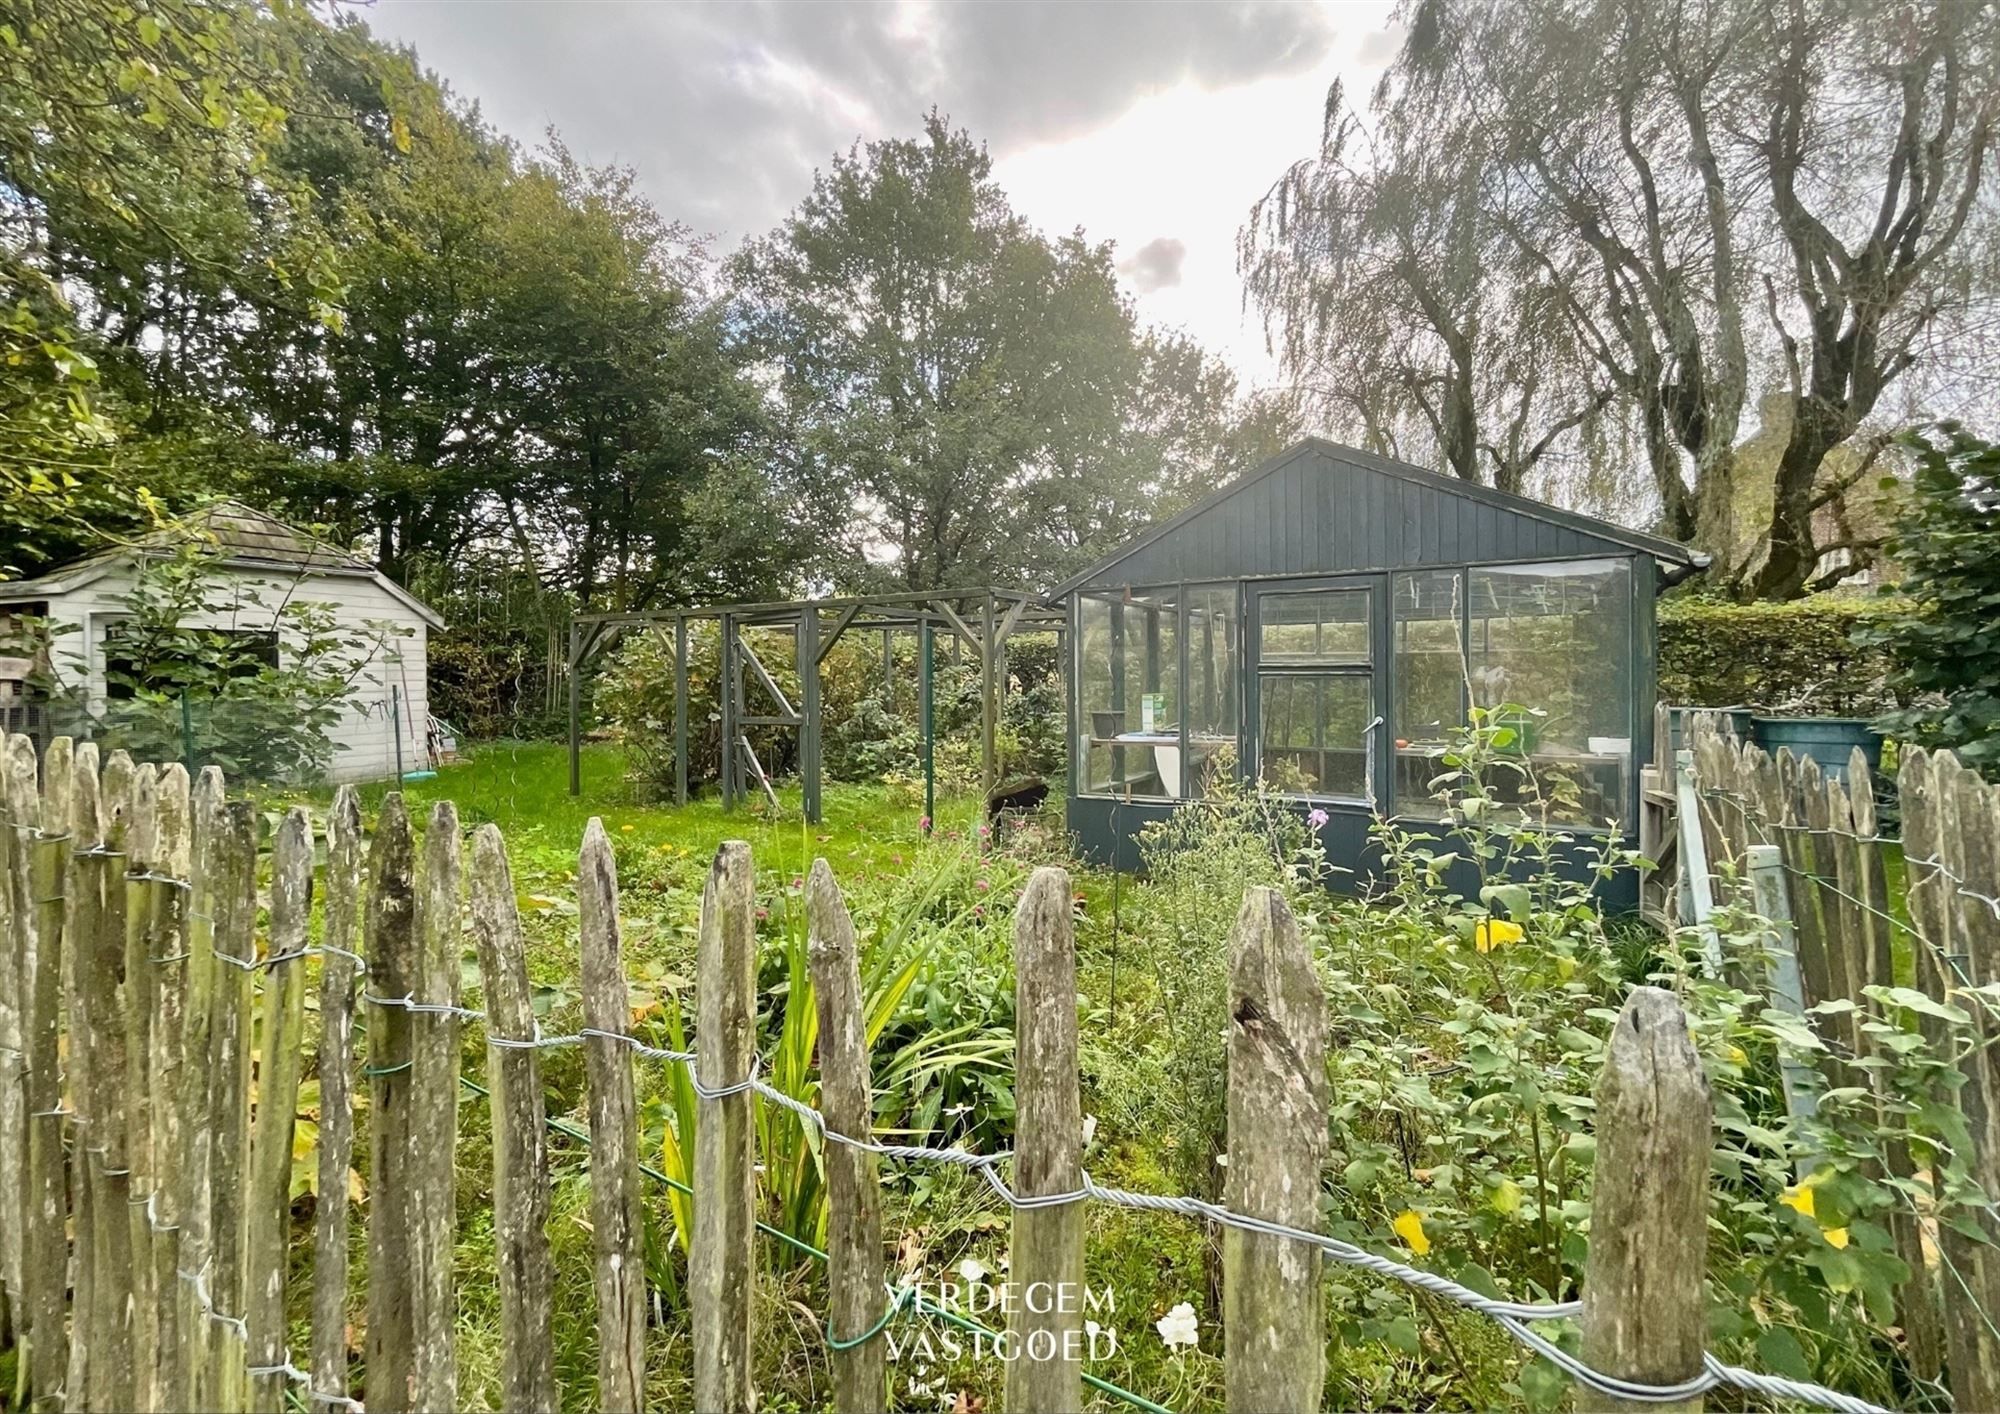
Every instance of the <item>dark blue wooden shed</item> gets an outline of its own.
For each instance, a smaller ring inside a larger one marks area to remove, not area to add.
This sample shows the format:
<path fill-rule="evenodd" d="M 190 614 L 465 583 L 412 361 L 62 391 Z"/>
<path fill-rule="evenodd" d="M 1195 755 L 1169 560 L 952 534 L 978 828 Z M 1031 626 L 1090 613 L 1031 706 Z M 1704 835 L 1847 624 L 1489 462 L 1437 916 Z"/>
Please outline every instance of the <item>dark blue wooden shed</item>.
<path fill-rule="evenodd" d="M 1072 649 L 1068 823 L 1083 852 L 1104 863 L 1135 867 L 1138 831 L 1182 802 L 1201 798 L 1224 772 L 1328 817 L 1321 833 L 1331 860 L 1358 883 L 1378 866 L 1368 828 L 1377 815 L 1423 826 L 1444 813 L 1432 790 L 1448 740 L 1478 706 L 1517 714 L 1520 763 L 1537 815 L 1575 839 L 1577 856 L 1610 830 L 1634 833 L 1640 764 L 1650 758 L 1655 682 L 1655 593 L 1706 564 L 1686 546 L 1327 441 L 1309 438 L 1133 540 L 1051 593 L 1066 602 Z"/>

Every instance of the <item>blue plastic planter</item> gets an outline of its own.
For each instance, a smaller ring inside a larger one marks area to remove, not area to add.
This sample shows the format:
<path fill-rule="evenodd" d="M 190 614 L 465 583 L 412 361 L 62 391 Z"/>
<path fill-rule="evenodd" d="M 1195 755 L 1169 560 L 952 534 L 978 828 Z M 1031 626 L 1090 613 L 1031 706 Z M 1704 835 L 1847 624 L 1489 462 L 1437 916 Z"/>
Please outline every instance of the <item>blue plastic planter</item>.
<path fill-rule="evenodd" d="M 1811 756 L 1825 773 L 1845 780 L 1852 750 L 1860 746 L 1872 771 L 1880 771 L 1883 738 L 1867 720 L 1844 718 L 1780 717 L 1755 715 L 1751 723 L 1751 738 L 1773 756 L 1782 748 L 1789 748 L 1796 757 Z"/>

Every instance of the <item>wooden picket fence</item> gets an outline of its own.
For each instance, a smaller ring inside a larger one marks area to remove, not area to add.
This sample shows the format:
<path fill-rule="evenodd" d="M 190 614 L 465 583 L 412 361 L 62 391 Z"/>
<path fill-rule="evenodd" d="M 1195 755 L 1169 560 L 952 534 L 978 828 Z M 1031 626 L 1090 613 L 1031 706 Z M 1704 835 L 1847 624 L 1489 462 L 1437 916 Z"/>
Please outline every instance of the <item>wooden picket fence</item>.
<path fill-rule="evenodd" d="M 1946 1368 L 1957 1408 L 2000 1409 L 2000 1341 L 1992 1324 L 2000 1304 L 2000 1233 L 1990 1201 L 2000 1195 L 2000 1066 L 1983 1046 L 1964 1056 L 1962 1084 L 1941 1085 L 1931 1100 L 1961 1110 L 1974 1147 L 1965 1164 L 1989 1201 L 1970 1210 L 1984 1240 L 1936 1217 L 1933 1173 L 1903 1136 L 1908 1099 L 1894 1096 L 1883 1074 L 1881 1042 L 1861 1024 L 1874 1008 L 1863 989 L 1910 985 L 1938 1003 L 1966 1003 L 1965 989 L 2000 982 L 2000 790 L 1944 752 L 1904 749 L 1895 777 L 1901 817 L 1900 840 L 1885 836 L 1878 818 L 1878 783 L 1863 752 L 1855 749 L 1843 778 L 1783 749 L 1775 756 L 1737 739 L 1724 715 L 1695 715 L 1678 761 L 1664 755 L 1650 774 L 1674 803 L 1674 874 L 1662 883 L 1682 900 L 1677 913 L 1716 947 L 1715 920 L 1735 914 L 1765 929 L 1766 974 L 1756 979 L 1779 1010 L 1799 1015 L 1825 1045 L 1817 1066 L 1791 1065 L 1783 1078 L 1793 1114 L 1813 1114 L 1822 1091 L 1835 1086 L 1871 1090 L 1888 1141 L 1882 1169 L 1910 1199 L 1889 1220 L 1896 1251 L 1913 1275 L 1900 1291 L 1898 1318 L 1914 1373 L 1933 1380 Z M 1890 881 L 1899 861 L 1907 885 L 1904 911 L 1894 908 Z M 1927 1025 L 1932 1042 L 1943 1042 L 1945 1027 L 1935 1019 Z M 1854 1002 L 1854 1010 L 1812 1011 L 1828 1002 Z M 1668 735 L 1664 711 L 1657 730 L 1664 754 Z"/>
<path fill-rule="evenodd" d="M 576 1036 L 541 1036 L 532 1009 L 514 888 L 500 831 L 482 824 L 466 843 L 453 805 L 435 804 L 419 844 L 400 795 L 390 794 L 368 832 L 351 788 L 335 798 L 320 857 L 306 810 L 285 813 L 259 869 L 259 815 L 210 769 L 197 778 L 57 739 L 40 761 L 26 737 L 6 741 L 0 900 L 0 1273 L 25 1396 L 36 1409 L 280 1411 L 293 1399 L 312 1411 L 460 1409 L 456 1341 L 457 1116 L 465 1026 L 483 1025 L 493 1129 L 491 1191 L 502 1336 L 499 1408 L 556 1410 L 543 1049 L 573 1044 L 586 1050 L 598 1354 L 597 1389 L 568 1392 L 573 1407 L 646 1409 L 645 1224 L 634 1064 L 691 1064 L 699 1097 L 688 1286 L 695 1408 L 729 1414 L 753 1408 L 757 1105 L 777 1099 L 756 1071 L 756 904 L 750 847 L 726 842 L 710 868 L 700 914 L 695 1055 L 660 1052 L 630 1038 L 612 846 L 596 820 L 585 830 L 578 875 L 583 1027 Z M 830 1207 L 827 1339 L 835 1409 L 850 1414 L 888 1407 L 884 1326 L 904 1310 L 887 1281 L 877 1169 L 883 1159 L 958 1163 L 981 1174 L 1013 1207 L 1006 1403 L 1015 1414 L 1069 1414 L 1096 1397 L 1143 1401 L 1083 1370 L 1085 1204 L 1100 1201 L 1213 1221 L 1223 1233 L 1225 1386 L 1232 1410 L 1318 1409 L 1326 1376 L 1323 1257 L 1354 1263 L 1498 1318 L 1518 1340 L 1530 1321 L 1581 1315 L 1580 1408 L 1614 1408 L 1615 1381 L 1739 1385 L 1862 1412 L 1872 1406 L 1703 1361 L 1709 1098 L 1678 1002 L 1666 991 L 1636 988 L 1614 1032 L 1599 1085 L 1593 1235 L 1581 1307 L 1520 1307 L 1318 1235 L 1327 1131 L 1326 1006 L 1308 948 L 1278 892 L 1251 889 L 1231 938 L 1227 1189 L 1224 1205 L 1098 1188 L 1083 1171 L 1072 892 L 1064 870 L 1036 870 L 1016 908 L 1018 1147 L 1007 1160 L 875 1142 L 855 932 L 830 867 L 818 861 L 806 886 L 824 1109 L 800 1114 L 822 1131 Z M 309 1263 L 293 1262 L 289 1180 L 300 1080 L 310 1049 L 319 1082 L 318 1189 Z M 350 1278 L 348 1182 L 359 1109 L 367 1116 L 366 1282 Z M 311 1281 L 310 1349 L 286 1348 L 293 1281 Z M 485 1009 L 465 1007 L 459 986 L 468 912 Z M 318 970 L 317 1036 L 308 1036 L 305 996 Z M 349 1329 L 365 1331 L 359 1382 Z M 354 1044 L 359 984 L 367 1053 Z M 909 1320 L 940 1314 L 919 1294 Z"/>

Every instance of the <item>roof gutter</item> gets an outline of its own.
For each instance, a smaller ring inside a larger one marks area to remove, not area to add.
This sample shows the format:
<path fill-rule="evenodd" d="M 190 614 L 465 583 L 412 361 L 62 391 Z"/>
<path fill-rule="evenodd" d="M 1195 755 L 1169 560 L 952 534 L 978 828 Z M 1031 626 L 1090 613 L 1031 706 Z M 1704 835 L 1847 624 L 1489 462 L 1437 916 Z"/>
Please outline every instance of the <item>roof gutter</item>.
<path fill-rule="evenodd" d="M 1670 589 L 1709 569 L 1712 564 L 1712 557 L 1705 553 L 1693 552 L 1687 562 L 1661 568 L 1659 580 L 1661 589 Z"/>

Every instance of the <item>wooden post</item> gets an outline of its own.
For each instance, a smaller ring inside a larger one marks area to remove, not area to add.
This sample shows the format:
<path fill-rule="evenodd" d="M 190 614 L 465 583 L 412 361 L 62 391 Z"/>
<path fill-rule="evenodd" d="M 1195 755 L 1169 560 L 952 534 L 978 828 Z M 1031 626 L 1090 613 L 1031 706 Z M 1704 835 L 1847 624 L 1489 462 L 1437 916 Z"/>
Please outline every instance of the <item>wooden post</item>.
<path fill-rule="evenodd" d="M 455 1236 L 455 1164 L 461 1020 L 453 1010 L 418 1012 L 413 1028 L 410 1107 L 411 1219 L 410 1262 L 415 1321 L 413 1360 L 416 1407 L 425 1411 L 458 1409 L 453 1262 Z M 443 800 L 433 806 L 425 837 L 423 880 L 418 896 L 419 968 L 415 993 L 420 1005 L 457 1008 L 461 976 L 461 840 L 456 806 Z"/>
<path fill-rule="evenodd" d="M 353 786 L 342 786 L 335 797 L 327 829 L 327 862 L 322 940 L 321 1033 L 317 1060 L 320 1089 L 317 1195 L 314 1236 L 311 1389 L 334 1399 L 346 1394 L 349 1181 L 354 1139 L 352 1099 L 354 983 L 357 971 L 353 954 L 358 953 L 363 838 L 358 796 Z M 334 1406 L 315 1400 L 309 1414 Z"/>
<path fill-rule="evenodd" d="M 102 847 L 99 753 L 94 742 L 82 741 L 74 746 L 69 794 L 71 847 L 62 889 L 64 914 L 63 1032 L 68 1051 L 66 1107 L 73 1113 L 73 1137 L 67 1156 L 71 1222 L 70 1273 L 72 1328 L 63 1386 L 67 1396 L 89 1408 L 106 1391 L 90 1366 L 102 1335 L 96 1285 L 99 1182 L 94 1173 L 89 1150 L 93 1112 L 98 1103 L 94 1070 L 95 1034 L 85 993 L 94 974 L 102 900 L 98 855 Z"/>
<path fill-rule="evenodd" d="M 473 841 L 471 908 L 486 1003 L 494 1165 L 494 1220 L 500 1295 L 502 1364 L 500 1408 L 525 1414 L 556 1414 L 558 1400 L 553 1367 L 553 1269 L 547 1226 L 551 1201 L 542 1089 L 534 1043 L 537 1033 L 515 891 L 500 830 L 490 822 L 479 827 Z"/>
<path fill-rule="evenodd" d="M 54 738 L 46 752 L 40 787 L 33 743 L 23 735 L 11 739 L 8 763 L 9 816 L 23 825 L 15 838 L 27 841 L 28 867 L 23 896 L 28 949 L 23 954 L 25 1071 L 24 1076 L 27 1188 L 24 1217 L 23 1299 L 30 1341 L 27 1387 L 34 1408 L 55 1407 L 63 1387 L 68 1359 L 65 1300 L 68 1258 L 59 1031 L 64 917 L 62 882 L 68 870 L 71 740 Z"/>
<path fill-rule="evenodd" d="M 1230 985 L 1227 1206 L 1234 1212 L 1316 1232 L 1320 1229 L 1320 1175 L 1327 1144 L 1326 1019 L 1323 993 L 1310 953 L 1281 894 L 1270 887 L 1248 889 L 1231 938 Z M 1317 1411 L 1324 1383 L 1323 1259 L 1311 1245 L 1230 1227 L 1223 1233 L 1225 1381 L 1229 1409 Z"/>
<path fill-rule="evenodd" d="M 211 1205 L 213 1142 L 213 1091 L 210 1047 L 213 1030 L 217 965 L 214 960 L 221 874 L 217 853 L 221 847 L 224 781 L 218 768 L 204 767 L 194 787 L 192 814 L 193 887 L 189 909 L 190 928 L 182 966 L 186 989 L 180 1089 L 175 1097 L 181 1161 L 176 1179 L 180 1245 L 176 1270 L 191 1276 L 175 1278 L 180 1292 L 180 1347 L 173 1396 L 176 1408 L 193 1409 L 208 1407 L 214 1328 L 195 1281 L 206 1282 L 211 1267 Z"/>
<path fill-rule="evenodd" d="M 410 1267 L 412 1180 L 410 1171 L 412 1015 L 400 1006 L 371 1003 L 368 1012 L 368 1063 L 365 1072 L 371 1080 L 366 1403 L 378 1414 L 415 1409 L 413 1331 L 414 1295 Z M 369 994 L 388 1001 L 412 995 L 417 969 L 413 841 L 402 793 L 390 792 L 383 801 L 370 853 L 370 888 L 366 923 Z"/>
<path fill-rule="evenodd" d="M 1925 891 L 1925 912 L 1944 926 L 1928 936 L 1950 938 L 1947 946 L 1966 975 L 1965 987 L 1981 987 L 2000 981 L 2000 914 L 1986 899 L 2000 893 L 2000 828 L 1992 788 L 1945 751 L 1930 757 L 1933 857 L 1943 865 Z M 1941 1252 L 1957 1271 L 1944 1279 L 1964 1299 L 1958 1321 L 1977 1326 L 1964 1362 L 1969 1367 L 1962 1383 L 1954 1357 L 1952 1379 L 1959 1409 L 2000 1407 L 2000 1346 L 1987 1315 L 2000 1307 L 2000 1224 L 1990 1211 L 1973 1210 L 1986 1241 L 1974 1243 L 1941 1223 Z M 1974 1141 L 1970 1174 L 1984 1193 L 2000 1192 L 2000 1067 L 1990 1046 L 1964 1058 L 1965 1083 L 1957 1090 L 1958 1102 Z M 1980 1022 L 1978 1007 L 1972 1007 L 1974 1030 L 1986 1040 L 1991 1027 Z"/>
<path fill-rule="evenodd" d="M 808 823 L 819 823 L 822 817 L 821 721 L 822 710 L 820 664 L 820 621 L 817 607 L 808 605 L 801 613 L 797 637 L 797 666 L 801 681 L 800 741 L 803 816 Z"/>
<path fill-rule="evenodd" d="M 690 734 L 688 688 L 688 622 L 683 614 L 675 619 L 675 671 L 674 694 L 675 730 L 675 784 L 677 805 L 686 806 L 688 799 L 688 767 Z"/>
<path fill-rule="evenodd" d="M 728 811 L 736 809 L 736 693 L 740 687 L 740 665 L 736 660 L 736 621 L 728 613 L 717 621 L 720 640 L 716 646 L 716 693 L 722 700 L 722 807 Z"/>
<path fill-rule="evenodd" d="M 1017 1136 L 1012 1183 L 1018 1197 L 1035 1198 L 1078 1193 L 1083 1178 L 1075 957 L 1070 880 L 1065 870 L 1047 865 L 1034 870 L 1015 913 Z M 1006 1366 L 1005 1409 L 1011 1414 L 1069 1414 L 1083 1407 L 1081 1354 L 1084 1212 L 1080 1201 L 1018 1210 L 1013 1214 L 1009 1274 L 1021 1296 L 1009 1324 L 1016 1357 Z M 1038 1292 L 1043 1310 L 1032 1310 Z"/>
<path fill-rule="evenodd" d="M 639 1193 L 637 1118 L 631 1052 L 625 1038 L 630 1023 L 629 996 L 622 966 L 616 871 L 611 845 L 599 818 L 589 819 L 581 850 L 578 879 L 584 1021 L 593 1034 L 585 1041 L 592 1148 L 591 1190 L 599 1338 L 597 1407 L 615 1414 L 633 1414 L 644 1406 L 646 1316 L 643 1259 L 643 1213 Z M 695 1403 L 701 1410 L 721 1410 L 723 1406 L 702 1399 L 697 1357 Z M 709 1190 L 703 1189 L 702 1209 L 710 1206 Z M 696 1349 L 700 1350 L 700 1322 L 696 1321 Z"/>
<path fill-rule="evenodd" d="M 207 1287 L 213 1309 L 214 1349 L 213 1389 L 218 1408 L 235 1409 L 247 1406 L 247 1310 L 251 1041 L 257 910 L 256 873 L 257 810 L 249 801 L 231 801 L 225 806 L 215 854 L 217 870 L 213 992 L 214 1018 L 208 1053 L 212 1103 L 211 1206 L 210 1227 L 212 1270 Z"/>
<path fill-rule="evenodd" d="M 572 621 L 568 633 L 567 682 L 567 706 L 568 792 L 573 797 L 580 796 L 581 774 L 580 759 L 581 737 L 581 627 Z"/>
<path fill-rule="evenodd" d="M 124 875 L 134 766 L 127 752 L 113 751 L 105 760 L 99 787 L 100 848 L 77 871 L 97 907 L 93 934 L 79 938 L 78 981 L 85 1022 L 92 1028 L 88 1132 L 78 1144 L 91 1194 L 93 1277 L 90 1323 L 92 1335 L 88 1372 L 91 1408 L 128 1409 L 135 1408 L 129 1141 L 126 1127 L 129 1042 L 124 994 L 127 914 Z"/>
<path fill-rule="evenodd" d="M 753 1095 L 741 1091 L 699 1099 L 694 1186 L 697 1195 L 690 1279 L 694 1332 L 694 1406 L 708 1414 L 746 1414 L 753 1408 L 752 1367 L 755 1269 L 755 1141 Z M 711 1092 L 749 1082 L 754 1058 L 755 950 L 754 874 L 749 844 L 727 840 L 717 850 L 705 887 L 698 939 L 696 1073 Z"/>
<path fill-rule="evenodd" d="M 148 1092 L 143 1098 L 148 1115 L 153 1177 L 146 1204 L 139 1212 L 151 1238 L 154 1361 L 152 1373 L 139 1372 L 142 1385 L 150 1380 L 156 1410 L 169 1410 L 182 1387 L 184 1334 L 181 1319 L 185 1298 L 179 1278 L 181 1174 L 185 1164 L 185 1131 L 180 1120 L 186 1016 L 185 970 L 193 884 L 191 783 L 184 767 L 176 762 L 158 771 L 155 832 L 148 885 L 151 892 L 144 960 L 152 1014 L 148 1036 Z"/>
<path fill-rule="evenodd" d="M 829 1131 L 864 1140 L 873 1136 L 872 1083 L 854 927 L 828 862 L 823 857 L 813 862 L 808 885 L 809 957 L 818 1010 L 822 1108 Z M 824 1153 L 828 1193 L 829 1335 L 848 1343 L 875 1329 L 883 1314 L 885 1301 L 879 1181 L 875 1154 L 829 1141 Z M 832 1356 L 835 1414 L 881 1414 L 885 1407 L 886 1363 L 884 1342 L 879 1336 L 835 1350 Z"/>
<path fill-rule="evenodd" d="M 1951 783 L 1956 767 L 1951 755 L 1912 748 L 1901 752 L 1898 781 L 1903 814 L 1903 848 L 1908 868 L 1907 906 L 1917 934 L 1914 951 L 1918 989 L 1942 1002 L 1961 982 L 1955 967 L 1963 950 L 1945 843 L 1958 825 Z M 1985 1245 L 1949 1222 L 1937 1225 L 1936 1239 L 1943 1269 L 1940 1284 L 1944 1339 L 1953 1403 L 1964 1410 L 2000 1406 L 2000 1351 L 1986 1327 L 1981 1300 Z M 1984 1104 L 1978 1066 L 1956 1092 L 1941 1088 L 1934 1098 L 1942 1105 L 1958 1104 L 1976 1138 L 1983 1127 Z M 1947 1042 L 1941 1023 L 1927 1023 L 1925 1032 L 1934 1045 Z M 1933 1174 L 1933 1193 L 1942 1192 L 1942 1174 Z"/>
<path fill-rule="evenodd" d="M 294 806 L 283 817 L 274 843 L 262 1048 L 252 1146 L 247 1249 L 248 1318 L 251 1366 L 268 1372 L 251 1377 L 251 1408 L 263 1414 L 279 1414 L 284 1408 L 288 1376 L 273 1368 L 287 1364 L 285 1282 L 287 1267 L 293 1142 L 305 1029 L 306 956 L 314 861 L 311 820 L 304 807 Z"/>
<path fill-rule="evenodd" d="M 22 1299 L 23 1247 L 25 1238 L 26 1146 L 24 1089 L 26 1044 L 23 1030 L 28 979 L 23 967 L 30 948 L 32 905 L 27 888 L 32 832 L 11 812 L 5 783 L 6 761 L 11 752 L 11 738 L 0 732 L 0 1287 L 4 1287 L 5 1323 L 0 1335 L 17 1344 L 24 1334 L 26 1314 Z"/>
<path fill-rule="evenodd" d="M 998 782 L 997 732 L 998 728 L 998 691 L 996 678 L 997 640 L 994 597 L 989 589 L 983 597 L 979 647 L 981 682 L 981 717 L 982 823 Z"/>
<path fill-rule="evenodd" d="M 1704 1282 L 1707 1239 L 1707 1196 L 1712 1145 L 1710 1096 L 1682 1009 L 1671 993 L 1651 987 L 1634 987 L 1614 1029 L 1596 1092 L 1597 1147 L 1582 1317 L 1582 1359 L 1606 1375 L 1654 1385 L 1673 1385 L 1701 1374 L 1706 1333 Z M 1579 1387 L 1575 1402 L 1581 1411 L 1699 1411 L 1700 1397 L 1669 1405 L 1619 1400 Z"/>
<path fill-rule="evenodd" d="M 147 1214 L 155 1200 L 157 1168 L 153 1153 L 151 1098 L 158 1084 L 152 1070 L 152 1026 L 155 1010 L 154 941 L 159 925 L 160 895 L 146 876 L 157 872 L 158 768 L 149 762 L 135 768 L 128 792 L 122 886 L 125 914 L 120 1005 L 126 1044 L 126 1081 L 122 1095 L 129 1175 L 126 1220 L 130 1256 L 131 1380 L 134 1409 L 159 1410 L 164 1399 L 158 1381 L 158 1328 L 162 1305 L 156 1281 L 156 1239 Z"/>

